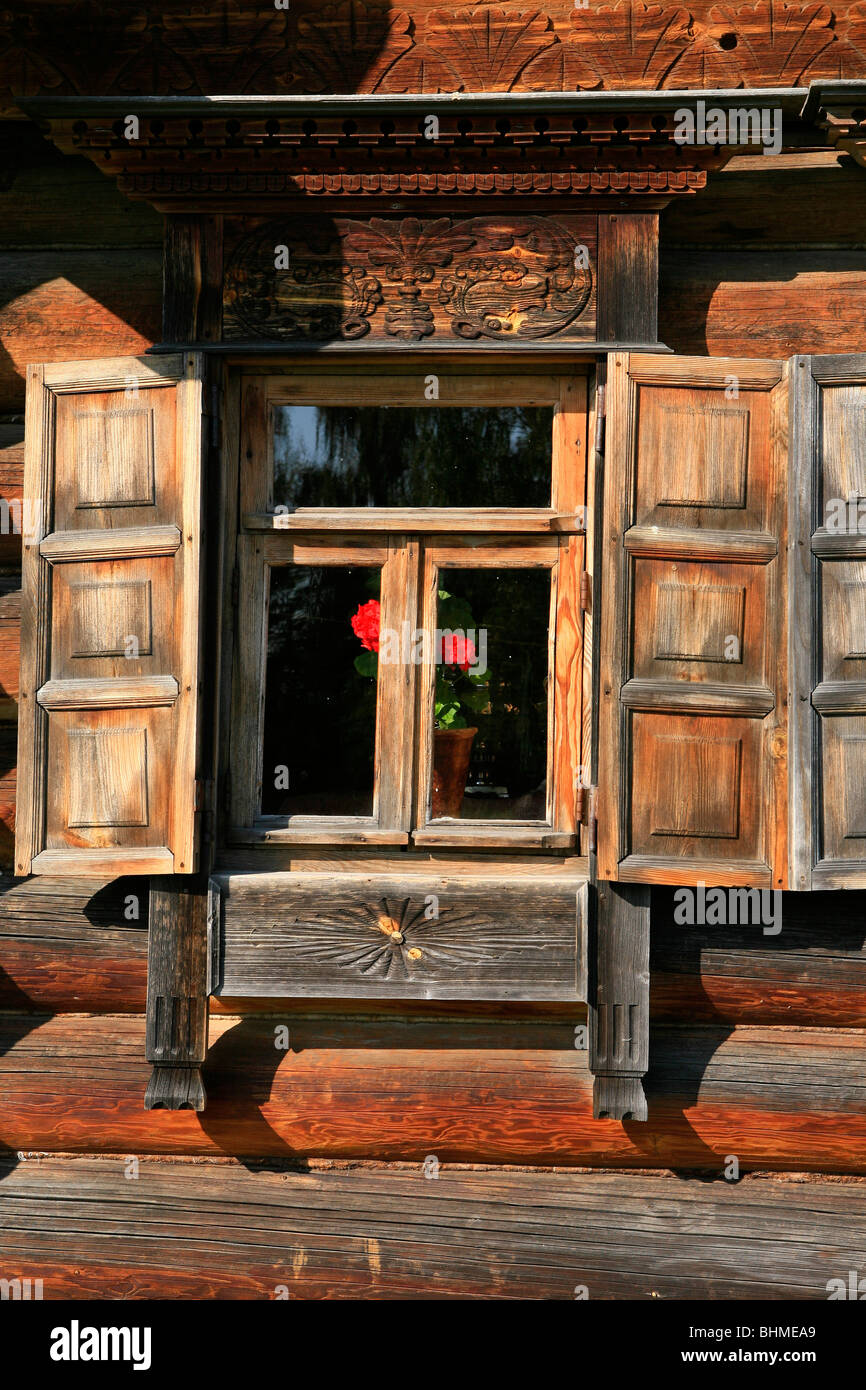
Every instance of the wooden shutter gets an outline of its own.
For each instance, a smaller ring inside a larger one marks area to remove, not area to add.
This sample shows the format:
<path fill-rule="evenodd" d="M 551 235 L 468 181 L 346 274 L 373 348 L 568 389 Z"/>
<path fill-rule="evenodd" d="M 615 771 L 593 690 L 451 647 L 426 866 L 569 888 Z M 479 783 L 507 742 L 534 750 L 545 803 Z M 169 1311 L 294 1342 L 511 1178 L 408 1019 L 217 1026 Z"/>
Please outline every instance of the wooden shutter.
<path fill-rule="evenodd" d="M 794 714 L 791 723 L 791 794 L 792 888 L 866 888 L 866 355 L 805 357 L 795 359 L 794 465 L 791 471 L 791 659 Z"/>
<path fill-rule="evenodd" d="M 609 359 L 602 556 L 599 722 L 599 876 L 620 881 L 729 884 L 775 888 L 786 887 L 786 543 L 787 363 L 615 354 Z"/>
<path fill-rule="evenodd" d="M 179 354 L 167 358 L 104 360 L 29 368 L 25 445 L 25 488 L 16 873 L 189 873 L 195 870 L 195 792 L 200 629 L 199 618 L 202 428 L 201 357 Z"/>

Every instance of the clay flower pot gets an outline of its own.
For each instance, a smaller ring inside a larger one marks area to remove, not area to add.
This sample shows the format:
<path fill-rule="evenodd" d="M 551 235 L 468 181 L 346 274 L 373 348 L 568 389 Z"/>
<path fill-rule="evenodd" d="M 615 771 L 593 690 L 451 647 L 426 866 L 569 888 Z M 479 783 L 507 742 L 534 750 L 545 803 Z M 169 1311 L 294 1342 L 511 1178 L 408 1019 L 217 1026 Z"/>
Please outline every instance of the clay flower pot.
<path fill-rule="evenodd" d="M 457 818 L 460 814 L 468 773 L 473 740 L 477 732 L 475 727 L 449 730 L 434 730 L 432 793 L 432 815 L 433 819 L 442 817 Z"/>

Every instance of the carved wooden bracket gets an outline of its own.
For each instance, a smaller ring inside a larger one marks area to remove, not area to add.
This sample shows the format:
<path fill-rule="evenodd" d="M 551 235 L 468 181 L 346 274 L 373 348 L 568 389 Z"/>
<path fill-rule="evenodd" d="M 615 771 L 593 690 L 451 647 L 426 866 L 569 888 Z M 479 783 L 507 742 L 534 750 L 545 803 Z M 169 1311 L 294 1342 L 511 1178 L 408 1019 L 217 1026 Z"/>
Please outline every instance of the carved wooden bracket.
<path fill-rule="evenodd" d="M 866 168 L 866 82 L 829 82 L 813 85 L 802 114 L 826 132 L 827 141 L 841 154 L 850 155 L 860 167 Z"/>
<path fill-rule="evenodd" d="M 646 1120 L 648 1111 L 642 1082 L 649 1065 L 649 959 L 650 889 L 600 880 L 595 889 L 596 907 L 593 934 L 595 974 L 590 987 L 589 1010 L 590 1032 L 590 1066 L 595 1076 L 593 1097 L 595 1118 Z"/>
<path fill-rule="evenodd" d="M 200 1070 L 207 1053 L 208 1003 L 212 978 L 212 909 L 206 881 L 176 878 L 152 879 L 150 894 L 146 1036 L 146 1054 L 153 1067 L 144 1102 L 146 1109 L 163 1108 L 204 1110 L 206 1098 Z"/>

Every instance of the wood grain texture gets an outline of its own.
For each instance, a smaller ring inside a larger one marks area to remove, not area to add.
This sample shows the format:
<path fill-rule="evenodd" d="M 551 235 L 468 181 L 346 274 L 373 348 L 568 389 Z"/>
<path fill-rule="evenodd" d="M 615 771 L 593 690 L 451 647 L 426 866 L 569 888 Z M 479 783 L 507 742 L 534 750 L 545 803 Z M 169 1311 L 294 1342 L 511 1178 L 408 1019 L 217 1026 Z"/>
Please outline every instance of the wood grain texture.
<path fill-rule="evenodd" d="M 862 894 L 848 891 L 842 898 L 824 893 L 783 895 L 783 931 L 777 936 L 764 935 L 760 927 L 707 926 L 685 929 L 674 921 L 673 889 L 653 889 L 651 944 L 651 1013 L 657 1020 L 840 1027 L 866 1027 L 866 934 Z M 90 883 L 39 877 L 19 882 L 0 881 L 0 1008 L 38 1012 L 143 1013 L 145 1000 L 147 883 L 136 878 Z M 465 1015 L 469 1011 L 552 1020 L 574 1016 L 569 1004 L 478 1004 L 414 1001 L 412 1017 Z M 336 1005 L 322 1000 L 227 1000 L 211 1001 L 216 1012 L 242 1014 L 288 1009 L 315 1014 Z M 345 1013 L 401 1014 L 407 1007 L 401 1002 L 344 1000 L 338 1007 Z"/>
<path fill-rule="evenodd" d="M 209 1105 L 202 1117 L 189 1111 L 144 1113 L 142 1103 L 150 1069 L 144 1055 L 144 1019 L 126 1016 L 59 1015 L 52 1019 L 9 1013 L 0 1018 L 0 1083 L 5 1101 L 0 1118 L 0 1143 L 15 1151 L 308 1157 L 422 1161 L 431 1152 L 444 1161 L 628 1167 L 664 1166 L 721 1173 L 725 1154 L 737 1153 L 742 1171 L 761 1169 L 846 1173 L 866 1172 L 866 1047 L 863 1030 L 705 1026 L 652 1028 L 647 1123 L 594 1120 L 587 1054 L 575 1048 L 575 1022 L 373 1018 L 367 1015 L 300 1015 L 287 1009 L 267 1016 L 211 1017 L 209 1054 L 203 1070 Z M 288 1050 L 279 1045 L 282 1026 L 288 1028 Z"/>
<path fill-rule="evenodd" d="M 826 1300 L 828 1279 L 860 1266 L 866 1229 L 863 1186 L 757 1178 L 711 1184 L 658 1174 L 487 1172 L 440 1171 L 435 1181 L 416 1171 L 363 1168 L 309 1173 L 248 1171 L 239 1165 L 190 1165 L 144 1160 L 135 1181 L 125 1179 L 123 1160 L 39 1158 L 3 1170 L 0 1257 L 7 1277 L 42 1277 L 45 1299 L 351 1299 L 355 1300 L 536 1299 L 573 1301 L 580 1284 L 590 1299 Z"/>
<path fill-rule="evenodd" d="M 445 214 L 430 218 L 289 218 L 244 229 L 226 257 L 224 288 L 225 339 L 250 341 L 393 340 L 399 342 L 531 342 L 552 338 L 591 341 L 596 334 L 596 218 L 539 216 L 455 217 Z M 629 262 L 629 286 L 633 287 L 656 268 L 641 244 Z M 625 269 L 611 253 L 611 275 L 622 274 Z M 610 322 L 618 320 L 612 304 Z M 633 341 L 653 341 L 638 334 Z"/>
<path fill-rule="evenodd" d="M 602 611 L 599 776 L 604 812 L 600 822 L 599 875 L 631 882 L 695 881 L 740 873 L 742 883 L 764 882 L 765 865 L 771 868 L 775 888 L 787 884 L 787 788 L 784 757 L 787 683 L 786 571 L 779 558 L 786 542 L 787 390 L 784 364 L 757 360 L 613 354 L 609 368 Z M 724 547 L 713 541 L 708 564 L 705 534 L 729 537 Z"/>
<path fill-rule="evenodd" d="M 0 329 L 4 350 L 0 360 L 0 409 L 9 411 L 22 408 L 26 365 L 34 361 L 61 362 L 84 357 L 141 353 L 159 339 L 160 252 L 143 247 L 107 253 L 103 250 L 6 250 L 0 253 Z"/>
<path fill-rule="evenodd" d="M 414 0 L 395 11 L 361 0 L 349 10 L 296 0 L 288 11 L 267 13 L 241 2 L 226 18 L 188 3 L 168 7 L 157 35 L 139 12 L 99 8 L 103 45 L 74 60 L 81 41 L 72 19 L 59 23 L 49 0 L 30 0 L 26 26 L 12 29 L 7 40 L 11 50 L 3 87 L 3 111 L 16 115 L 14 96 L 63 92 L 258 93 L 511 91 L 682 87 L 793 86 L 823 77 L 861 76 L 863 64 L 863 29 L 859 7 L 847 0 L 814 10 L 799 6 L 791 13 L 775 2 L 755 7 L 734 3 L 721 11 L 708 0 L 654 7 L 648 13 L 630 0 L 600 7 L 593 26 L 565 0 L 549 0 L 541 7 L 515 12 L 512 7 Z"/>
<path fill-rule="evenodd" d="M 233 996 L 308 996 L 404 999 L 578 999 L 586 996 L 585 965 L 587 922 L 586 885 L 496 880 L 465 882 L 453 878 L 405 879 L 344 875 L 336 882 L 330 875 L 265 875 L 216 875 L 222 894 L 221 971 L 217 993 Z"/>
<path fill-rule="evenodd" d="M 733 251 L 714 247 L 704 251 L 663 249 L 660 263 L 659 338 L 677 353 L 707 353 L 714 357 L 751 354 L 783 358 L 795 353 L 859 352 L 863 348 L 861 327 L 866 311 L 866 250 L 823 248 L 818 266 L 814 248 L 770 252 L 751 248 Z"/>
<path fill-rule="evenodd" d="M 24 599 L 19 757 L 21 797 L 16 868 L 20 874 L 61 868 L 88 873 L 145 871 L 144 860 L 182 874 L 194 871 L 199 678 L 202 419 L 202 360 L 191 354 L 185 358 L 97 360 L 30 369 L 25 497 L 34 514 L 34 533 L 24 538 Z M 123 633 L 129 593 L 138 592 L 136 629 Z"/>

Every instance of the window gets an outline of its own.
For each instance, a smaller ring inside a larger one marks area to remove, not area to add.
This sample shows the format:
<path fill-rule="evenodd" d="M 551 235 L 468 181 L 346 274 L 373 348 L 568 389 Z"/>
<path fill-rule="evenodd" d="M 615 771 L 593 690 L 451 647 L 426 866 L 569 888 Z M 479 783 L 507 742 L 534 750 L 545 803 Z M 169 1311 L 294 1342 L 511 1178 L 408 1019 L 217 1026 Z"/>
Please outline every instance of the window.
<path fill-rule="evenodd" d="M 581 376 L 427 374 L 417 370 L 399 374 L 290 372 L 242 379 L 237 624 L 233 681 L 231 838 L 236 842 L 569 848 L 575 845 L 582 745 L 583 633 L 580 587 L 584 553 L 586 378 Z"/>

